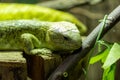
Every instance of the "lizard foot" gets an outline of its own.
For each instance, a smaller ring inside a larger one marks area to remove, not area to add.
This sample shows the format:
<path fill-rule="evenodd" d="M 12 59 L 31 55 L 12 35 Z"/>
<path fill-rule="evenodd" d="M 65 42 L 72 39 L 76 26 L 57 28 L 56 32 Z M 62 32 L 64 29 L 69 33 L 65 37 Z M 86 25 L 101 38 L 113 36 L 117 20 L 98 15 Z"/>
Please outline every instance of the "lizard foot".
<path fill-rule="evenodd" d="M 52 51 L 48 49 L 44 48 L 40 49 L 34 49 L 29 52 L 33 55 L 43 55 L 50 56 L 52 53 Z"/>

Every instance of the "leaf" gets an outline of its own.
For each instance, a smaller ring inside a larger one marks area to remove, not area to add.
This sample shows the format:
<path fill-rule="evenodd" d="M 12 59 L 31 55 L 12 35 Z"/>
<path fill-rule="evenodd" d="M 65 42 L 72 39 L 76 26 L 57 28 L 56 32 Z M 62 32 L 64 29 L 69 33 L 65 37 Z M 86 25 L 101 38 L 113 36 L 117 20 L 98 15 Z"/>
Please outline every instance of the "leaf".
<path fill-rule="evenodd" d="M 114 63 L 113 65 L 106 69 L 104 71 L 102 80 L 114 80 L 115 78 L 114 73 L 115 75 L 116 65 Z"/>
<path fill-rule="evenodd" d="M 108 47 L 107 49 L 106 49 L 98 55 L 94 57 L 91 58 L 89 63 L 92 64 L 93 64 L 98 61 L 103 60 L 105 59 L 108 54 L 110 50 Z"/>
<path fill-rule="evenodd" d="M 102 67 L 105 69 L 107 69 L 109 67 L 119 59 L 120 59 L 120 45 L 116 43 L 115 42 L 111 49 Z"/>
<path fill-rule="evenodd" d="M 102 59 L 101 60 L 102 63 L 104 63 L 106 59 L 106 58 L 108 55 L 111 48 L 107 48 L 105 52 L 102 54 L 104 54 Z"/>

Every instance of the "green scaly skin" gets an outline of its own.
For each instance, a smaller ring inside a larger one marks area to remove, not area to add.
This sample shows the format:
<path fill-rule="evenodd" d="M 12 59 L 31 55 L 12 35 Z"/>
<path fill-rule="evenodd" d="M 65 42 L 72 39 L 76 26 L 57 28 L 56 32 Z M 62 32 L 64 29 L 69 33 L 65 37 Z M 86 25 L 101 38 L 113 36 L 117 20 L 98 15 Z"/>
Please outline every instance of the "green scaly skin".
<path fill-rule="evenodd" d="M 76 26 L 73 24 L 69 22 L 43 22 L 35 20 L 13 20 L 11 21 L 0 21 L 0 50 L 22 50 L 26 52 L 24 53 L 31 54 L 37 54 L 41 53 L 42 54 L 47 53 L 51 53 L 51 51 L 55 51 L 68 52 L 78 49 L 81 45 L 82 40 L 81 39 L 80 33 Z"/>
<path fill-rule="evenodd" d="M 52 22 L 61 21 L 68 21 L 73 23 L 76 24 L 81 33 L 82 34 L 86 32 L 86 26 L 72 15 L 68 13 L 52 9 L 38 6 L 37 5 L 23 4 L 18 4 L 12 3 L 14 4 L 6 3 L 0 3 L 0 20 L 10 20 L 25 19 L 35 19 L 45 21 L 54 21 Z"/>

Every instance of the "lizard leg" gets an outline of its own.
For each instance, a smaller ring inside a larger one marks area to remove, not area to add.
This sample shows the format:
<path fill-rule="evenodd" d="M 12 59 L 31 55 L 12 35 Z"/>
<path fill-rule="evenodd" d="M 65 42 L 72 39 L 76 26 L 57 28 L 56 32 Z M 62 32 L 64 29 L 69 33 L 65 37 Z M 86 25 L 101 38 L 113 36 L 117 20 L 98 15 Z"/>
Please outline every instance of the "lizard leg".
<path fill-rule="evenodd" d="M 42 49 L 35 49 L 31 50 L 31 52 L 30 53 L 38 55 L 42 55 L 51 56 L 52 52 L 50 49 L 44 48 L 40 48 Z"/>
<path fill-rule="evenodd" d="M 30 55 L 37 55 L 35 54 L 39 55 L 37 54 L 45 55 L 49 55 L 53 52 L 52 51 L 46 48 L 40 48 L 41 43 L 38 39 L 38 38 L 33 35 L 29 33 L 25 33 L 21 35 L 21 39 L 23 46 L 23 48 L 25 52 L 26 53 Z"/>
<path fill-rule="evenodd" d="M 21 45 L 22 45 L 25 52 L 25 53 L 30 54 L 32 55 L 30 51 L 36 48 L 39 48 L 41 43 L 39 43 L 41 42 L 37 39 L 38 38 L 33 35 L 29 33 L 25 33 L 21 35 L 21 39 L 22 43 Z"/>

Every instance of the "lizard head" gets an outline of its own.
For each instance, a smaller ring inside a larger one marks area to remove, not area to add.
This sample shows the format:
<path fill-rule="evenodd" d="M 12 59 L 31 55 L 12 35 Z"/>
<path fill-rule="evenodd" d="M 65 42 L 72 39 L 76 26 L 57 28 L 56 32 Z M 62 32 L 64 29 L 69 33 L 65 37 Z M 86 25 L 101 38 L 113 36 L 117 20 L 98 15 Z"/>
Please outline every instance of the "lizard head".
<path fill-rule="evenodd" d="M 50 49 L 56 51 L 72 51 L 81 47 L 82 40 L 81 39 L 80 33 L 76 26 L 73 24 L 69 22 L 65 22 L 61 21 L 63 22 L 55 22 L 51 25 L 49 30 L 47 32 L 46 36 L 46 40 L 48 44 Z"/>

